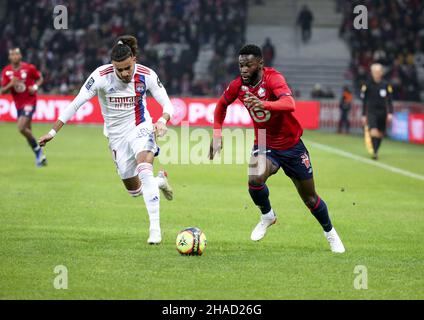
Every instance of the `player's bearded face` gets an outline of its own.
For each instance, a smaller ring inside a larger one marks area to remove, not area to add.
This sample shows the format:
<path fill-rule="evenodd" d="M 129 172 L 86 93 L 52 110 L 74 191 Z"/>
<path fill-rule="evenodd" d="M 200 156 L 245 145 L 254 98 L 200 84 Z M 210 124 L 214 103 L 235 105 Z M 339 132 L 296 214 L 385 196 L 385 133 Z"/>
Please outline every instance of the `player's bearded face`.
<path fill-rule="evenodd" d="M 112 61 L 115 71 L 117 75 L 122 81 L 126 83 L 130 83 L 132 79 L 133 74 L 135 65 L 135 57 L 130 57 L 122 61 Z"/>
<path fill-rule="evenodd" d="M 252 55 L 240 55 L 239 58 L 239 68 L 241 77 L 243 84 L 248 85 L 252 85 L 256 84 L 259 80 L 260 74 L 261 69 L 262 71 L 262 64 L 261 59 L 259 59 Z"/>

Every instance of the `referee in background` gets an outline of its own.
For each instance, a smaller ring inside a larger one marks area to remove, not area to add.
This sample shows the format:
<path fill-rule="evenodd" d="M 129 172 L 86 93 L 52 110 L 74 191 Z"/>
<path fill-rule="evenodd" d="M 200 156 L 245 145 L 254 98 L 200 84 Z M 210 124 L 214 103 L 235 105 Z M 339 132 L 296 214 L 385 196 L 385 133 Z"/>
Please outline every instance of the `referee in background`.
<path fill-rule="evenodd" d="M 363 101 L 362 122 L 364 126 L 365 138 L 368 150 L 372 155 L 372 159 L 377 160 L 378 158 L 378 151 L 386 131 L 386 123 L 391 123 L 393 111 L 392 96 L 393 90 L 391 85 L 383 79 L 383 65 L 375 63 L 371 65 L 371 77 L 361 88 L 361 97 Z"/>

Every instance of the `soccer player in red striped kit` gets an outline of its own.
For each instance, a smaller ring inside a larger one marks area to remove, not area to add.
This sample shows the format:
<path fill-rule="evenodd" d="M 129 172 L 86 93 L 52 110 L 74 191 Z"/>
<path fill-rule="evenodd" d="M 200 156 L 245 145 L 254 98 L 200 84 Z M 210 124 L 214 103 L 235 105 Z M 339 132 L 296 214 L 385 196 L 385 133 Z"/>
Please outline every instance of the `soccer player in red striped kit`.
<path fill-rule="evenodd" d="M 326 204 L 317 194 L 315 190 L 312 167 L 309 157 L 309 153 L 301 139 L 303 129 L 293 114 L 295 107 L 295 102 L 283 76 L 273 68 L 264 67 L 261 49 L 255 45 L 245 45 L 239 52 L 239 62 L 240 76 L 233 80 L 219 100 L 216 107 L 214 117 L 214 136 L 211 144 L 210 159 L 222 148 L 222 139 L 221 132 L 226 113 L 227 106 L 238 99 L 247 107 L 254 124 L 255 140 L 250 163 L 250 168 L 257 167 L 254 171 L 250 170 L 248 182 L 250 196 L 262 213 L 260 221 L 252 232 L 251 237 L 252 241 L 260 241 L 265 235 L 268 227 L 274 224 L 277 218 L 269 199 L 269 192 L 266 182 L 268 178 L 282 168 L 287 176 L 291 178 L 302 200 L 321 225 L 332 251 L 336 253 L 343 253 L 345 249 L 341 240 L 331 222 Z"/>
<path fill-rule="evenodd" d="M 10 91 L 14 100 L 17 113 L 17 123 L 20 133 L 26 138 L 28 143 L 34 152 L 36 159 L 36 165 L 39 167 L 44 166 L 48 163 L 42 150 L 32 134 L 31 125 L 33 115 L 36 109 L 37 95 L 37 91 L 43 82 L 43 78 L 41 74 L 34 65 L 22 61 L 22 56 L 19 48 L 13 48 L 9 50 L 9 57 L 10 65 L 7 65 L 2 71 L 1 79 L 2 77 L 0 94 Z"/>

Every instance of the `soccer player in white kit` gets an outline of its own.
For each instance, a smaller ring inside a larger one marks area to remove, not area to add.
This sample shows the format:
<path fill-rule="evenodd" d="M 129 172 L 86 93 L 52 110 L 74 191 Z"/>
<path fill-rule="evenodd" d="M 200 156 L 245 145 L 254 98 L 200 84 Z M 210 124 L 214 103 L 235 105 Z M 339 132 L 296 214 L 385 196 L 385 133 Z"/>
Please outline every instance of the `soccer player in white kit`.
<path fill-rule="evenodd" d="M 161 242 L 159 203 L 160 198 L 159 189 L 161 189 L 168 200 L 172 200 L 172 190 L 163 171 L 159 172 L 156 178 L 153 174 L 153 161 L 159 150 L 154 135 L 162 136 L 166 134 L 167 129 L 166 124 L 173 113 L 173 107 L 165 89 L 154 71 L 147 67 L 136 63 L 137 41 L 134 36 L 120 36 L 112 49 L 111 56 L 111 64 L 101 66 L 90 75 L 74 100 L 62 111 L 50 132 L 39 139 L 40 146 L 45 146 L 82 105 L 97 94 L 104 120 L 104 133 L 109 141 L 109 146 L 119 174 L 128 192 L 133 196 L 143 195 L 150 222 L 148 243 L 157 244 Z M 163 108 L 162 116 L 154 125 L 146 107 L 146 93 L 147 89 Z"/>

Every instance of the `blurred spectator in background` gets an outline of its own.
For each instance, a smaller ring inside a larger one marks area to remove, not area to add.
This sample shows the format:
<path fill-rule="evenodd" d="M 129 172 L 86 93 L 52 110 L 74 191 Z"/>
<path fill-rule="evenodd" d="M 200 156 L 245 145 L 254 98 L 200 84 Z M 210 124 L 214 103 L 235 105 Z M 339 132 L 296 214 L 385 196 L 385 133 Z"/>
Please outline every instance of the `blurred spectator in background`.
<path fill-rule="evenodd" d="M 307 5 L 303 5 L 303 6 L 297 18 L 297 25 L 301 27 L 302 37 L 302 41 L 305 42 L 309 41 L 312 35 L 312 25 L 314 18 L 314 17 L 312 12 Z"/>
<path fill-rule="evenodd" d="M 271 41 L 271 40 L 269 37 L 265 39 L 265 42 L 262 47 L 262 53 L 264 61 L 264 65 L 268 67 L 272 67 L 275 54 L 275 50 L 274 46 Z"/>
<path fill-rule="evenodd" d="M 0 21 L 0 68 L 7 64 L 7 47 L 20 46 L 26 54 L 25 59 L 38 66 L 45 77 L 43 92 L 54 94 L 76 94 L 91 71 L 99 65 L 109 63 L 109 51 L 116 38 L 123 34 L 131 34 L 136 36 L 140 45 L 138 62 L 150 66 L 155 69 L 166 87 L 174 95 L 212 94 L 215 85 L 227 80 L 218 78 L 223 74 L 218 72 L 210 78 L 207 76 L 199 82 L 195 77 L 194 65 L 201 52 L 202 46 L 211 48 L 223 59 L 224 63 L 220 70 L 226 69 L 226 60 L 245 43 L 247 0 L 138 0 L 95 0 L 91 1 L 77 0 L 66 1 L 69 13 L 68 30 L 54 30 L 52 22 L 52 14 L 55 1 L 41 0 L 37 2 L 7 0 L 0 2 L 6 18 Z M 228 76 L 225 71 L 224 78 Z"/>
<path fill-rule="evenodd" d="M 342 97 L 341 97 L 339 106 L 340 112 L 340 118 L 338 128 L 338 132 L 339 134 L 343 133 L 343 129 L 345 129 L 345 133 L 348 134 L 350 129 L 349 113 L 352 107 L 353 96 L 348 86 L 344 86 L 343 88 Z"/>
<path fill-rule="evenodd" d="M 361 84 L 365 82 L 367 77 L 367 71 L 373 63 L 381 63 L 388 71 L 386 77 L 389 82 L 393 83 L 395 100 L 420 101 L 420 92 L 423 88 L 419 81 L 419 75 L 424 75 L 424 66 L 417 63 L 416 57 L 422 55 L 424 51 L 424 8 L 423 1 L 419 0 L 398 1 L 342 0 L 341 4 L 343 15 L 343 21 L 340 27 L 340 36 L 346 40 L 351 49 L 351 63 L 350 70 L 355 82 L 355 92 L 358 93 Z M 368 12 L 368 29 L 357 30 L 353 26 L 354 17 L 353 8 L 358 4 L 366 5 Z"/>
<path fill-rule="evenodd" d="M 316 83 L 311 93 L 311 97 L 314 98 L 323 98 L 325 95 L 324 91 L 322 89 L 321 85 L 318 83 Z"/>

